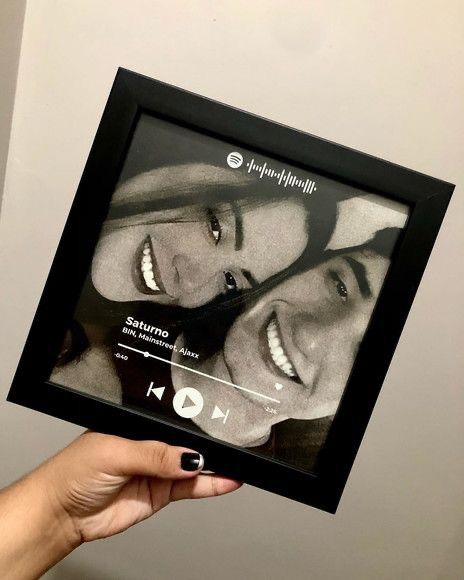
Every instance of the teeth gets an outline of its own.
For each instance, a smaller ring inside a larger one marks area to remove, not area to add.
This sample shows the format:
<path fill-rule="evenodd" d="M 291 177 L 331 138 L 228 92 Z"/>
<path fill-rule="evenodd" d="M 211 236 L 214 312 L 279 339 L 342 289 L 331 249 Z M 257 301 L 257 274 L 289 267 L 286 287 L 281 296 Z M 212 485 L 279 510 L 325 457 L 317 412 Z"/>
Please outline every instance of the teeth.
<path fill-rule="evenodd" d="M 292 364 L 286 354 L 283 347 L 279 328 L 276 320 L 273 316 L 267 327 L 267 335 L 269 350 L 273 361 L 277 367 L 289 377 L 292 378 L 298 376 Z"/>
<path fill-rule="evenodd" d="M 143 249 L 142 257 L 140 265 L 143 278 L 146 285 L 149 289 L 156 291 L 160 291 L 160 289 L 156 282 L 154 278 L 153 270 L 152 255 L 151 248 L 149 242 L 145 242 Z"/>

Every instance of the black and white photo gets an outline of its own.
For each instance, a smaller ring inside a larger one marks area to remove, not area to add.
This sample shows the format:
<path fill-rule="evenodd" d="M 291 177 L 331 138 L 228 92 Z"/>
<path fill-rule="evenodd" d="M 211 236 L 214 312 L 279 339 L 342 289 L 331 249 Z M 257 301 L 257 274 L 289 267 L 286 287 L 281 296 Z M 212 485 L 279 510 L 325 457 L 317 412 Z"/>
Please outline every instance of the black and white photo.
<path fill-rule="evenodd" d="M 215 438 L 262 453 L 304 469 L 312 469 L 344 391 L 358 349 L 381 289 L 397 239 L 409 215 L 405 206 L 242 149 L 231 154 L 231 144 L 143 115 L 133 137 L 120 182 L 114 192 L 73 322 L 51 378 L 56 383 L 119 403 L 178 420 Z M 240 163 L 230 163 L 230 156 L 235 154 Z"/>
<path fill-rule="evenodd" d="M 138 439 L 156 439 L 197 450 L 205 456 L 205 468 L 327 511 L 335 512 L 443 219 L 454 185 L 123 69 L 118 70 L 7 399 L 97 431 Z"/>

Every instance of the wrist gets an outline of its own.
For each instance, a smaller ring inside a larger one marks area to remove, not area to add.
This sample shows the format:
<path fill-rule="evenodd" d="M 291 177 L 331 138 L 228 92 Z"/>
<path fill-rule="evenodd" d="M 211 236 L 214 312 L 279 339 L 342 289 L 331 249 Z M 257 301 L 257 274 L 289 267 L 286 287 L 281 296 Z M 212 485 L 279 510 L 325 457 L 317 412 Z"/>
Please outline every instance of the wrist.
<path fill-rule="evenodd" d="M 53 471 L 53 466 L 52 462 L 47 462 L 41 466 L 34 472 L 29 475 L 31 482 L 35 489 L 35 496 L 39 495 L 41 499 L 37 499 L 39 512 L 38 517 L 43 523 L 47 523 L 54 534 L 49 534 L 48 541 L 53 543 L 55 548 L 63 552 L 69 553 L 81 545 L 83 541 L 74 520 L 66 509 L 63 501 L 58 490 L 61 482 L 56 473 L 47 471 L 50 467 Z"/>
<path fill-rule="evenodd" d="M 0 495 L 0 522 L 2 541 L 0 552 L 0 577 L 15 578 L 37 578 L 67 555 L 81 543 L 69 517 L 54 499 L 42 478 L 39 469 L 6 489 Z"/>

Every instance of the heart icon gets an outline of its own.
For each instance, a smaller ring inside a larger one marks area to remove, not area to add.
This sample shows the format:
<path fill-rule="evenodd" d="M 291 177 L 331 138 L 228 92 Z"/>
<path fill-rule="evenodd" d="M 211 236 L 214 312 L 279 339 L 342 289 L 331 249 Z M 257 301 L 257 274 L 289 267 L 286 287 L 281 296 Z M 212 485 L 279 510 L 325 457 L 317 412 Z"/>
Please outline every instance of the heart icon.
<path fill-rule="evenodd" d="M 275 384 L 275 388 L 279 391 L 283 388 L 283 385 L 280 383 L 276 382 Z"/>

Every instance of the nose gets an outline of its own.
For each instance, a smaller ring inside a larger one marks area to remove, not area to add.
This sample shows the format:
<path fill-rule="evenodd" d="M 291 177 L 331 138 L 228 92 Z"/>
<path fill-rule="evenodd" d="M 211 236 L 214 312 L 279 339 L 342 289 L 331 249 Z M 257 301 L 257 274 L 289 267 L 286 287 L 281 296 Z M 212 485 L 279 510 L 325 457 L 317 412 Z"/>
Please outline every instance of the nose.
<path fill-rule="evenodd" d="M 301 313 L 292 319 L 292 333 L 295 344 L 302 354 L 314 362 L 314 361 L 324 357 L 324 354 L 329 346 L 328 341 L 329 339 L 330 329 L 319 320 L 315 319 L 311 314 Z"/>
<path fill-rule="evenodd" d="M 336 365 L 340 372 L 352 366 L 359 343 L 360 338 L 353 328 L 339 323 L 332 319 L 324 320 L 319 317 L 315 317 L 310 314 L 298 315 L 292 320 L 293 339 L 296 346 L 309 362 L 321 369 L 325 365 Z"/>
<path fill-rule="evenodd" d="M 295 344 L 306 359 L 306 363 L 312 367 L 313 373 L 311 394 L 318 398 L 317 416 L 321 417 L 335 412 L 350 375 L 355 359 L 359 343 L 357 337 L 353 336 L 351 327 L 335 323 L 325 323 L 310 317 L 302 316 L 295 323 L 293 338 Z"/>
<path fill-rule="evenodd" d="M 179 293 L 189 293 L 195 291 L 201 284 L 201 280 L 204 279 L 204 274 L 198 262 L 195 262 L 189 257 L 184 254 L 176 254 L 173 259 L 173 265 L 176 273 L 175 278 L 176 283 Z"/>

